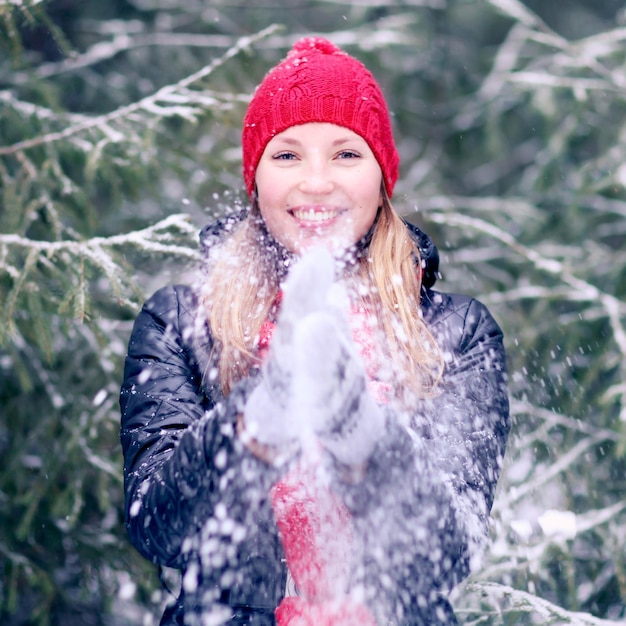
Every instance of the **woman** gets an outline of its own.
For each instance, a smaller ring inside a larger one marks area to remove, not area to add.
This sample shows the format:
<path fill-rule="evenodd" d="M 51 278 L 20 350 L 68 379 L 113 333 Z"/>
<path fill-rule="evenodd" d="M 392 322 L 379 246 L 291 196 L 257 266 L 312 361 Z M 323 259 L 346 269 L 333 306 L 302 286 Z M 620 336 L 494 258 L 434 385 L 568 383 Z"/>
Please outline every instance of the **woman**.
<path fill-rule="evenodd" d="M 434 292 L 439 257 L 427 235 L 400 220 L 390 204 L 399 166 L 387 106 L 379 86 L 365 66 L 322 38 L 309 38 L 299 41 L 257 88 L 246 114 L 242 136 L 244 179 L 251 201 L 250 211 L 207 228 L 201 236 L 208 253 L 203 286 L 162 288 L 145 305 L 136 322 L 129 345 L 121 397 L 127 526 L 132 542 L 148 560 L 183 571 L 180 596 L 163 617 L 162 624 L 397 625 L 456 624 L 447 595 L 479 559 L 509 428 L 505 365 L 501 331 L 484 306 L 469 297 Z"/>

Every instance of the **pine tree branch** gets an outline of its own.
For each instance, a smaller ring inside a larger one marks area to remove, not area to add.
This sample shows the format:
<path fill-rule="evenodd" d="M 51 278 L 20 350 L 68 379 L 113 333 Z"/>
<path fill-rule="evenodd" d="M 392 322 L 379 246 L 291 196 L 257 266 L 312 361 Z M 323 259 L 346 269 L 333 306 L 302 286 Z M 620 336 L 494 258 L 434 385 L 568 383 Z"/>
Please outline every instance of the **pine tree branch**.
<path fill-rule="evenodd" d="M 507 100 L 511 99 L 509 84 L 514 83 L 526 86 L 534 92 L 537 85 L 553 88 L 564 88 L 572 90 L 578 99 L 584 99 L 589 91 L 599 91 L 606 90 L 622 94 L 626 84 L 626 79 L 621 65 L 613 71 L 601 63 L 599 59 L 623 52 L 626 28 L 618 28 L 573 42 L 568 41 L 553 31 L 534 13 L 518 0 L 488 0 L 492 5 L 515 21 L 504 42 L 500 45 L 489 72 L 482 82 L 474 97 L 468 100 L 468 104 L 455 117 L 453 124 L 457 129 L 467 129 L 475 125 L 489 103 L 493 103 L 507 93 Z M 539 61 L 543 70 L 523 70 L 524 61 L 522 56 L 527 42 L 535 42 L 556 49 L 553 55 L 532 56 L 529 64 Z M 597 78 L 579 76 L 581 68 L 596 74 Z M 571 68 L 578 74 L 572 77 L 565 74 Z"/>
<path fill-rule="evenodd" d="M 172 234 L 176 233 L 194 240 L 197 238 L 197 228 L 191 225 L 188 216 L 180 214 L 170 216 L 154 225 L 144 229 L 110 237 L 96 237 L 81 241 L 45 241 L 28 239 L 14 234 L 0 235 L 0 257 L 3 261 L 0 267 L 6 267 L 9 274 L 15 276 L 15 268 L 4 261 L 11 247 L 26 251 L 26 262 L 15 278 L 3 310 L 3 323 L 0 327 L 0 345 L 13 330 L 12 322 L 18 297 L 26 283 L 26 278 L 38 262 L 50 265 L 50 269 L 53 273 L 58 270 L 51 262 L 51 258 L 68 254 L 78 259 L 79 269 L 79 280 L 78 289 L 68 293 L 68 299 L 79 298 L 75 303 L 78 307 L 80 316 L 84 316 L 85 311 L 80 311 L 81 307 L 80 300 L 86 296 L 83 265 L 86 260 L 103 272 L 119 302 L 130 309 L 136 304 L 125 296 L 129 283 L 108 250 L 120 247 L 134 247 L 145 253 L 156 253 L 166 256 L 185 258 L 197 262 L 201 255 L 193 248 L 171 243 Z M 66 300 L 60 308 L 67 307 L 70 301 Z"/>
<path fill-rule="evenodd" d="M 27 357 L 28 363 L 48 397 L 51 406 L 55 409 L 61 409 L 66 403 L 64 396 L 59 390 L 52 378 L 53 374 L 45 366 L 33 346 L 26 340 L 18 329 L 14 328 L 11 334 L 11 340 L 15 347 Z"/>
<path fill-rule="evenodd" d="M 41 3 L 46 0 L 0 0 L 0 9 L 4 7 L 10 8 L 13 7 L 20 8 L 34 6 Z"/>
<path fill-rule="evenodd" d="M 608 318 L 612 331 L 615 343 L 621 355 L 620 368 L 626 377 L 626 332 L 622 318 L 624 314 L 624 303 L 614 296 L 603 291 L 589 282 L 576 276 L 566 269 L 565 264 L 555 259 L 550 258 L 520 243 L 511 235 L 495 225 L 484 220 L 463 215 L 456 212 L 446 213 L 438 213 L 434 212 L 428 214 L 428 218 L 436 223 L 484 233 L 501 242 L 531 263 L 539 271 L 545 272 L 558 278 L 560 282 L 570 286 L 578 295 L 578 301 L 587 302 L 593 305 L 600 305 Z M 620 420 L 626 423 L 626 390 L 625 388 L 620 405 Z M 530 490 L 524 488 L 522 492 L 526 493 Z"/>
<path fill-rule="evenodd" d="M 23 266 L 6 299 L 3 318 L 0 328 L 0 346 L 4 341 L 5 335 L 13 333 L 13 326 L 12 322 L 17 301 L 20 292 L 30 272 L 36 264 L 38 253 L 37 249 L 29 249 Z"/>
<path fill-rule="evenodd" d="M 624 52 L 624 41 L 626 41 L 626 27 L 620 27 L 606 31 L 581 39 L 574 44 L 575 48 L 580 49 L 585 56 L 596 58 L 610 55 L 617 51 Z"/>
<path fill-rule="evenodd" d="M 6 146 L 0 146 L 0 156 L 11 155 L 40 146 L 65 140 L 83 132 L 94 129 L 102 130 L 112 123 L 130 117 L 134 114 L 143 111 L 162 117 L 173 115 L 192 116 L 200 112 L 194 107 L 183 107 L 179 105 L 171 107 L 160 107 L 158 102 L 175 103 L 177 97 L 177 93 L 205 79 L 229 60 L 258 41 L 277 31 L 278 27 L 274 25 L 267 28 L 254 35 L 240 38 L 237 43 L 223 55 L 198 71 L 173 84 L 162 87 L 153 94 L 109 113 L 80 121 L 62 130 L 25 140 Z M 199 106 L 204 103 L 200 100 Z"/>
<path fill-rule="evenodd" d="M 600 435 L 586 437 L 580 441 L 572 448 L 558 457 L 556 461 L 548 466 L 542 467 L 541 471 L 537 472 L 533 479 L 525 481 L 523 484 L 516 485 L 514 490 L 506 494 L 500 495 L 498 506 L 502 508 L 510 508 L 529 494 L 544 487 L 549 481 L 567 470 L 576 460 L 589 451 L 589 449 L 605 440 L 605 436 Z"/>
<path fill-rule="evenodd" d="M 434 9 L 446 9 L 448 6 L 448 0 L 403 0 L 401 7 L 420 7 Z M 352 7 L 379 7 L 390 6 L 394 8 L 398 6 L 397 0 L 350 0 L 349 5 Z M 333 4 L 346 5 L 346 0 L 319 0 L 328 4 Z"/>
<path fill-rule="evenodd" d="M 148 252 L 160 252 L 194 260 L 198 260 L 198 253 L 192 249 L 168 243 L 169 233 L 173 230 L 187 236 L 197 236 L 197 228 L 191 225 L 189 218 L 186 214 L 174 214 L 146 228 L 128 233 L 106 237 L 96 237 L 80 241 L 55 241 L 51 242 L 31 239 L 12 234 L 0 234 L 0 246 L 13 246 L 36 251 L 49 257 L 65 251 L 77 256 L 84 255 L 89 257 L 91 250 L 115 247 L 134 246 Z"/>
<path fill-rule="evenodd" d="M 39 119 L 44 120 L 61 121 L 63 122 L 70 121 L 74 123 L 81 123 L 89 120 L 89 116 L 73 113 L 65 112 L 61 115 L 46 107 L 18 99 L 13 92 L 6 90 L 0 90 L 0 102 L 4 103 L 19 113 L 24 117 L 29 117 L 33 116 Z"/>
<path fill-rule="evenodd" d="M 506 211 L 526 216 L 539 216 L 539 212 L 536 205 L 523 198 L 509 197 L 505 199 L 499 196 L 481 196 L 477 197 L 469 196 L 441 195 L 434 195 L 428 197 L 420 198 L 419 203 L 419 210 L 424 212 L 453 210 L 459 207 L 476 211 L 500 214 L 506 202 Z"/>
<path fill-rule="evenodd" d="M 570 287 L 546 286 L 530 284 L 531 285 L 518 285 L 511 289 L 486 293 L 483 297 L 486 303 L 495 304 L 515 303 L 524 300 L 558 300 L 576 303 L 589 303 L 589 298 L 585 295 Z M 602 307 L 593 306 L 585 311 L 585 319 L 607 318 L 607 311 Z M 455 255 L 454 258 L 456 262 L 462 263 L 471 258 L 471 254 Z M 502 253 L 489 260 L 497 260 L 505 257 Z M 622 314 L 626 314 L 626 302 L 622 306 Z"/>
<path fill-rule="evenodd" d="M 578 93 L 582 93 L 588 91 L 614 91 L 622 94 L 624 87 L 624 80 L 618 83 L 607 80 L 577 77 L 558 76 L 551 73 L 535 71 L 519 71 L 508 74 L 506 80 L 510 82 L 531 85 L 535 88 L 539 86 L 554 88 L 566 88 Z"/>
<path fill-rule="evenodd" d="M 456 226 L 484 233 L 501 242 L 521 256 L 529 261 L 539 270 L 555 276 L 562 282 L 568 285 L 580 294 L 580 300 L 592 303 L 601 303 L 610 321 L 616 343 L 622 355 L 626 361 L 626 334 L 621 319 L 621 314 L 624 304 L 612 295 L 604 292 L 589 282 L 579 278 L 567 270 L 562 262 L 543 256 L 536 251 L 520 243 L 511 235 L 495 225 L 484 220 L 455 213 L 433 213 L 428 214 L 428 219 L 438 224 Z M 502 201 L 501 206 L 506 202 Z"/>
<path fill-rule="evenodd" d="M 202 35 L 194 33 L 174 33 L 165 32 L 143 34 L 121 33 L 115 35 L 112 40 L 98 42 L 81 54 L 61 61 L 40 65 L 31 72 L 16 72 L 10 78 L 11 82 L 16 85 L 28 83 L 35 76 L 42 79 L 46 79 L 63 74 L 81 70 L 113 58 L 122 53 L 145 47 L 177 47 L 228 48 L 233 46 L 233 37 L 221 35 Z"/>
<path fill-rule="evenodd" d="M 122 477 L 118 465 L 98 454 L 94 450 L 93 451 L 84 437 L 80 437 L 79 439 L 77 448 L 84 454 L 86 460 L 93 466 L 100 470 L 104 471 L 118 483 L 122 483 Z"/>
<path fill-rule="evenodd" d="M 626 509 L 626 500 L 622 500 L 606 508 L 593 510 L 580 514 L 576 516 L 576 531 L 578 534 L 592 530 L 615 519 L 619 514 Z"/>
<path fill-rule="evenodd" d="M 489 3 L 502 13 L 513 19 L 517 23 L 522 24 L 529 29 L 538 31 L 542 33 L 552 45 L 558 48 L 566 48 L 568 44 L 567 40 L 560 36 L 552 29 L 534 12 L 518 0 L 488 0 Z"/>
<path fill-rule="evenodd" d="M 624 436 L 620 433 L 611 429 L 595 427 L 591 422 L 560 414 L 548 409 L 538 406 L 527 401 L 513 399 L 511 402 L 511 410 L 514 415 L 520 415 L 525 414 L 540 418 L 545 423 L 550 426 L 562 426 L 574 431 L 594 438 L 599 440 L 604 439 L 610 441 L 619 442 Z"/>
<path fill-rule="evenodd" d="M 542 624 L 568 624 L 572 626 L 618 626 L 621 622 L 597 618 L 587 613 L 569 611 L 537 596 L 514 588 L 507 585 L 491 582 L 470 581 L 464 587 L 467 592 L 475 593 L 484 598 L 490 597 L 496 602 L 511 602 L 511 609 L 500 609 L 501 613 L 507 613 L 517 611 L 538 613 L 542 619 Z M 473 613 L 472 609 L 454 608 L 460 614 L 467 613 Z M 464 622 L 468 624 L 472 622 Z"/>

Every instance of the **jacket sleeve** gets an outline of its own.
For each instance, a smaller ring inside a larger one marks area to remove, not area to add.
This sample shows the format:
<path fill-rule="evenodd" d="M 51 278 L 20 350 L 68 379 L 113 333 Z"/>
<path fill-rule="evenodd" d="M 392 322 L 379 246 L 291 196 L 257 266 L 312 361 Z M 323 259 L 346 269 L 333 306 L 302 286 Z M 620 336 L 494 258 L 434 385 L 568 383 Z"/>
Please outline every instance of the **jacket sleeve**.
<path fill-rule="evenodd" d="M 120 399 L 121 411 L 121 439 L 123 451 L 126 505 L 125 510 L 126 525 L 132 543 L 148 560 L 168 566 L 180 568 L 186 559 L 183 548 L 185 539 L 192 537 L 212 515 L 222 486 L 232 478 L 233 468 L 247 468 L 250 475 L 268 475 L 254 466 L 262 463 L 247 452 L 234 435 L 238 393 L 230 394 L 228 400 L 217 403 L 202 387 L 202 367 L 196 359 L 193 341 L 196 303 L 192 290 L 186 287 L 165 287 L 146 302 L 134 325 L 129 344 Z M 238 502 L 233 502 L 229 512 L 236 517 Z M 246 515 L 242 498 L 240 516 Z"/>
<path fill-rule="evenodd" d="M 455 315 L 464 315 L 462 330 L 452 350 L 444 354 L 446 361 L 441 393 L 420 405 L 417 417 L 426 417 L 422 437 L 430 451 L 434 464 L 446 479 L 446 484 L 453 496 L 453 504 L 470 543 L 470 557 L 474 548 L 479 552 L 484 538 L 506 447 L 510 426 L 505 355 L 501 330 L 485 306 L 475 300 L 471 300 L 457 310 Z"/>
<path fill-rule="evenodd" d="M 509 418 L 505 360 L 501 331 L 485 307 L 474 299 L 456 297 L 441 306 L 431 329 L 444 354 L 445 366 L 443 377 L 436 396 L 416 401 L 411 428 L 403 427 L 396 415 L 389 415 L 387 436 L 377 446 L 363 480 L 353 485 L 342 483 L 345 500 L 363 537 L 366 552 L 385 555 L 378 568 L 371 560 L 363 576 L 375 586 L 375 578 L 392 575 L 393 587 L 408 589 L 403 605 L 425 604 L 430 593 L 437 589 L 448 590 L 469 574 L 471 560 L 480 553 L 487 535 L 488 520 L 509 430 Z"/>

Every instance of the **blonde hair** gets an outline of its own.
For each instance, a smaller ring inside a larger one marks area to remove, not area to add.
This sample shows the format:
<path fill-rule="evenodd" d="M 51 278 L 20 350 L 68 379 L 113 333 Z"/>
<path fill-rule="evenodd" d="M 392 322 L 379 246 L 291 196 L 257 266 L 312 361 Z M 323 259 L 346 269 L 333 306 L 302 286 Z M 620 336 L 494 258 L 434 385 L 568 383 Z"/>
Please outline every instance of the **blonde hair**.
<path fill-rule="evenodd" d="M 357 258 L 355 276 L 360 301 L 376 318 L 382 341 L 379 350 L 390 358 L 389 382 L 393 381 L 395 397 L 403 402 L 407 394 L 416 394 L 422 397 L 432 395 L 443 371 L 443 358 L 437 345 L 421 317 L 419 306 L 421 286 L 421 261 L 419 252 L 404 223 L 395 211 L 383 190 L 383 201 L 367 250 Z M 281 278 L 275 257 L 267 252 L 267 235 L 257 207 L 253 206 L 252 211 L 220 247 L 215 259 L 209 264 L 207 282 L 203 291 L 202 303 L 214 341 L 212 360 L 224 395 L 258 363 L 257 348 L 259 334 L 265 321 L 276 314 L 274 309 Z"/>

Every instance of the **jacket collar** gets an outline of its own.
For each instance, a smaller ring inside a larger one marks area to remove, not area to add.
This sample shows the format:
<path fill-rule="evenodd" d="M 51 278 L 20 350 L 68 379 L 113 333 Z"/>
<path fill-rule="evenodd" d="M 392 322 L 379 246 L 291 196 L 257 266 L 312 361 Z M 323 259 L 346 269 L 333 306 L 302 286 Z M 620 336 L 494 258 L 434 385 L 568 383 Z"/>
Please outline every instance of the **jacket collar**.
<path fill-rule="evenodd" d="M 439 253 L 437 247 L 429 236 L 418 227 L 403 220 L 409 231 L 409 233 L 420 253 L 422 269 L 422 286 L 428 289 L 433 287 L 439 275 Z"/>

